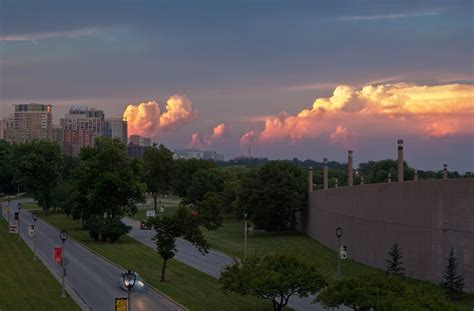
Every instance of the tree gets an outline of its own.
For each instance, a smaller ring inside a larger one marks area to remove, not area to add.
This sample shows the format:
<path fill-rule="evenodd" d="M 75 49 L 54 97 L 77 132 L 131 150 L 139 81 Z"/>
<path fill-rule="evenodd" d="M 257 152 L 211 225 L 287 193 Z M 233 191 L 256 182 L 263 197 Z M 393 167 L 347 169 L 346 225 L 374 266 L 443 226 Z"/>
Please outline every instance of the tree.
<path fill-rule="evenodd" d="M 434 293 L 428 291 L 415 285 L 410 284 L 403 279 L 394 275 L 384 276 L 380 274 L 368 273 L 364 273 L 352 278 L 346 278 L 341 280 L 337 280 L 324 289 L 318 294 L 317 301 L 327 308 L 337 308 L 341 306 L 345 306 L 354 310 L 367 311 L 372 310 L 376 311 L 380 310 L 403 311 L 411 310 L 416 311 L 428 310 L 433 311 L 455 310 L 453 306 Z"/>
<path fill-rule="evenodd" d="M 448 263 L 444 273 L 440 285 L 444 290 L 447 297 L 452 300 L 456 300 L 460 299 L 463 290 L 464 284 L 464 279 L 462 275 L 457 273 L 457 269 L 458 265 L 457 259 L 454 254 L 454 250 L 451 248 L 448 257 Z"/>
<path fill-rule="evenodd" d="M 25 188 L 28 193 L 32 195 L 35 200 L 37 200 L 39 207 L 40 205 L 46 214 L 52 205 L 53 199 L 52 193 L 61 178 L 62 168 L 62 159 L 59 147 L 57 144 L 45 141 L 35 141 L 14 146 L 13 151 L 12 160 L 15 181 Z"/>
<path fill-rule="evenodd" d="M 201 169 L 195 172 L 192 176 L 191 182 L 187 191 L 185 199 L 185 203 L 197 204 L 203 199 L 205 194 L 209 192 L 222 193 L 224 189 L 224 174 L 221 168 L 212 168 L 210 169 Z"/>
<path fill-rule="evenodd" d="M 215 167 L 215 163 L 206 160 L 190 159 L 189 160 L 183 159 L 179 159 L 174 162 L 173 176 L 172 183 L 173 192 L 178 195 L 182 197 L 186 197 L 188 189 L 192 181 L 192 177 L 194 173 L 201 169 L 205 169 L 206 170 Z"/>
<path fill-rule="evenodd" d="M 388 253 L 389 257 L 390 258 L 386 260 L 387 264 L 387 268 L 386 273 L 391 274 L 398 276 L 404 276 L 405 274 L 405 270 L 403 266 L 403 255 L 399 246 L 397 242 L 395 242 Z"/>
<path fill-rule="evenodd" d="M 283 255 L 264 256 L 263 257 L 251 256 L 241 262 L 227 266 L 221 274 L 219 281 L 222 285 L 224 292 L 235 292 L 244 296 L 249 295 L 265 299 L 271 301 L 274 310 L 282 310 L 287 304 L 291 296 L 296 295 L 302 297 L 306 297 L 310 294 L 314 294 L 323 288 L 327 283 L 325 277 L 320 274 L 314 265 L 308 265 L 294 258 Z"/>
<path fill-rule="evenodd" d="M 223 202 L 220 196 L 214 192 L 207 192 L 204 196 L 203 200 L 198 203 L 196 211 L 198 212 L 198 216 L 201 220 L 201 224 L 209 230 L 215 230 L 221 226 L 222 226 L 223 220 L 222 209 L 223 211 Z"/>
<path fill-rule="evenodd" d="M 143 158 L 144 164 L 144 174 L 143 179 L 147 187 L 147 191 L 152 195 L 154 202 L 154 209 L 157 213 L 157 203 L 158 195 L 168 193 L 171 191 L 171 187 L 173 164 L 172 152 L 161 144 L 157 149 L 155 144 L 152 148 L 148 148 L 145 153 Z"/>
<path fill-rule="evenodd" d="M 163 259 L 161 274 L 161 281 L 164 282 L 167 265 L 168 260 L 174 258 L 176 251 L 176 239 L 180 237 L 192 243 L 203 254 L 208 253 L 209 245 L 205 239 L 200 228 L 200 221 L 197 217 L 193 216 L 191 211 L 182 205 L 174 215 L 160 215 L 149 222 L 155 226 L 156 234 L 153 238 L 158 252 Z"/>
<path fill-rule="evenodd" d="M 102 138 L 96 139 L 96 146 L 92 148 L 85 148 L 81 150 L 79 163 L 73 174 L 77 192 L 76 200 L 77 208 L 73 214 L 74 219 L 81 218 L 86 223 L 83 229 L 90 230 L 98 226 L 103 240 L 107 239 L 113 241 L 119 236 L 128 232 L 129 227 L 120 225 L 117 221 L 121 219 L 126 213 L 134 213 L 136 209 L 136 203 L 144 200 L 145 185 L 140 182 L 137 167 L 129 158 L 124 144 L 118 139 Z"/>
<path fill-rule="evenodd" d="M 12 155 L 13 151 L 13 146 L 8 143 L 4 140 L 0 140 L 0 194 L 5 193 L 13 193 L 15 190 L 13 186 L 13 159 Z"/>
<path fill-rule="evenodd" d="M 296 213 L 305 207 L 307 200 L 307 179 L 306 175 L 301 168 L 290 162 L 286 161 L 271 161 L 266 164 L 246 174 L 238 199 L 238 203 L 243 211 L 247 213 L 257 228 L 269 230 L 291 230 L 295 228 L 296 224 Z"/>

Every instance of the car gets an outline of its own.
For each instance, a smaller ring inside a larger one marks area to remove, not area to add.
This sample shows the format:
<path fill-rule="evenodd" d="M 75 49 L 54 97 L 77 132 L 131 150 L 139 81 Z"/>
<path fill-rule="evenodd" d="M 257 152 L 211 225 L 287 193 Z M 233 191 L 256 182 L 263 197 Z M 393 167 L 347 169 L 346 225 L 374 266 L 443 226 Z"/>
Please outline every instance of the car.
<path fill-rule="evenodd" d="M 136 279 L 135 284 L 132 289 L 131 291 L 134 292 L 143 292 L 145 287 L 145 284 L 143 279 L 139 274 L 135 272 L 136 276 Z M 123 278 L 124 276 L 127 272 L 122 272 L 119 279 L 119 286 L 122 290 L 127 291 L 129 290 L 125 287 L 125 286 Z"/>
<path fill-rule="evenodd" d="M 147 221 L 143 220 L 141 221 L 140 222 L 140 229 L 145 230 L 151 230 L 151 226 L 149 225 Z"/>

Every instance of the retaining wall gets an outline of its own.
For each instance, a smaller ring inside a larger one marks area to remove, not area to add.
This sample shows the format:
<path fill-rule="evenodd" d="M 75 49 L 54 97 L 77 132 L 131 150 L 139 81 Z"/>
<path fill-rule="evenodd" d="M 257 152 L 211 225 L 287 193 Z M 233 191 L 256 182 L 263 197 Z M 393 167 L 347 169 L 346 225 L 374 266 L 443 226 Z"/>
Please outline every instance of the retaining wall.
<path fill-rule="evenodd" d="M 342 227 L 344 231 L 341 243 L 347 245 L 349 258 L 382 269 L 386 267 L 387 252 L 396 240 L 404 253 L 404 265 L 407 275 L 419 279 L 439 282 L 446 265 L 446 261 L 450 248 L 454 248 L 459 264 L 459 268 L 465 279 L 465 291 L 474 292 L 474 179 L 449 179 L 447 180 L 431 180 L 369 184 L 360 186 L 333 188 L 309 193 L 309 206 L 301 216 L 301 229 L 308 235 L 334 250 L 338 248 L 335 232 L 336 227 Z"/>

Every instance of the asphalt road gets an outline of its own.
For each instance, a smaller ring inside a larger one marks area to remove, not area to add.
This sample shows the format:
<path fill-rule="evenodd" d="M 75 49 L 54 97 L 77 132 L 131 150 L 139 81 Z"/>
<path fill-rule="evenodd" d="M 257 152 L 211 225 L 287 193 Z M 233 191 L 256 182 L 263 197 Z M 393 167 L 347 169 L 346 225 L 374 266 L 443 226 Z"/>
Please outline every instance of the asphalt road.
<path fill-rule="evenodd" d="M 127 293 L 119 287 L 121 269 L 99 257 L 72 239 L 66 240 L 65 255 L 69 262 L 67 269 L 66 283 L 69 290 L 82 301 L 82 308 L 86 306 L 88 310 L 101 311 L 114 310 L 114 297 L 127 297 Z M 58 230 L 42 220 L 38 220 L 36 225 L 37 241 L 37 248 L 40 259 L 51 269 L 59 276 L 62 268 L 54 261 L 54 247 L 62 245 Z M 153 310 L 184 310 L 176 304 L 153 289 L 146 287 L 143 292 L 132 293 L 132 310 L 138 311 Z M 23 208 L 20 215 L 21 233 L 22 238 L 32 249 L 33 245 L 33 238 L 28 235 L 28 226 L 33 224 L 31 213 Z M 14 222 L 13 213 L 17 211 L 17 201 L 10 202 L 11 210 L 11 222 Z M 6 219 L 6 213 L 2 213 Z"/>
<path fill-rule="evenodd" d="M 224 267 L 234 262 L 233 258 L 219 251 L 211 250 L 208 254 L 203 255 L 189 242 L 178 238 L 177 243 L 177 252 L 175 258 L 183 263 L 203 272 L 213 277 L 218 278 Z M 155 230 L 143 230 L 139 228 L 139 221 L 133 220 L 129 218 L 124 218 L 123 222 L 133 227 L 129 235 L 129 236 L 146 245 L 155 249 L 156 247 L 154 243 L 151 239 L 156 233 Z M 314 297 L 301 298 L 295 296 L 290 298 L 288 305 L 295 310 L 304 311 L 328 311 L 320 305 L 311 303 L 314 299 Z"/>

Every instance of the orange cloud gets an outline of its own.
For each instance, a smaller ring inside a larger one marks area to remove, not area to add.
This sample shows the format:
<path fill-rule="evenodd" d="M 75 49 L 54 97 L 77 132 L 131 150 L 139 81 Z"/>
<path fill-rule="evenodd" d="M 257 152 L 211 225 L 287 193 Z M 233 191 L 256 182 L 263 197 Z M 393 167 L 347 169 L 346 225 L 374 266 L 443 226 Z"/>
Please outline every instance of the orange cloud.
<path fill-rule="evenodd" d="M 332 141 L 342 139 L 343 132 L 348 126 L 358 133 L 367 130 L 373 132 L 375 128 L 379 131 L 410 133 L 430 137 L 438 137 L 457 134 L 473 134 L 472 122 L 474 115 L 474 85 L 451 84 L 447 85 L 424 86 L 402 83 L 397 84 L 368 85 L 358 89 L 345 85 L 336 86 L 331 97 L 316 99 L 310 109 L 305 109 L 295 115 L 291 115 L 283 111 L 277 115 L 266 117 L 263 130 L 259 132 L 245 133 L 240 142 L 245 142 L 252 138 L 261 143 L 267 143 L 275 141 L 285 141 L 296 142 L 302 139 L 319 137 L 323 134 L 329 134 L 328 129 L 333 128 L 334 124 L 339 124 L 340 130 L 334 133 Z"/>
<path fill-rule="evenodd" d="M 338 126 L 335 131 L 330 134 L 329 137 L 329 142 L 332 144 L 341 146 L 345 148 L 346 149 L 355 149 L 355 148 L 357 144 L 357 139 L 359 135 L 358 133 L 352 132 L 348 130 L 348 129 L 341 126 Z"/>
<path fill-rule="evenodd" d="M 174 129 L 187 122 L 193 119 L 197 116 L 197 112 L 193 110 L 192 103 L 186 96 L 177 94 L 172 96 L 167 100 L 166 111 L 162 113 L 161 112 L 159 104 L 155 101 L 151 101 L 138 104 L 129 104 L 124 112 L 123 116 L 128 122 L 128 131 L 129 135 L 135 135 L 150 136 L 154 137 L 159 136 L 164 132 Z"/>
<path fill-rule="evenodd" d="M 213 130 L 213 134 L 209 135 L 202 134 L 196 132 L 192 134 L 192 138 L 191 145 L 194 148 L 203 148 L 212 146 L 212 144 L 216 141 L 225 137 L 229 134 L 230 130 L 229 126 L 223 123 L 219 123 Z"/>
<path fill-rule="evenodd" d="M 258 138 L 257 134 L 253 131 L 250 131 L 246 133 L 241 137 L 240 142 L 241 145 L 250 145 L 258 140 Z"/>

